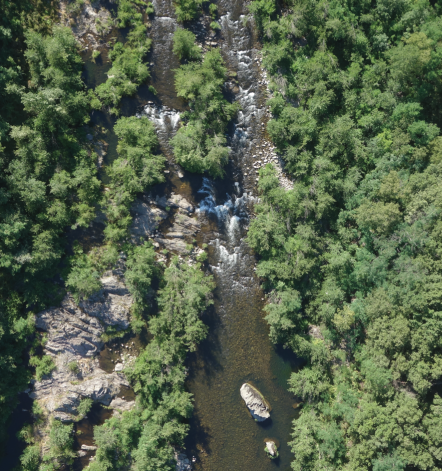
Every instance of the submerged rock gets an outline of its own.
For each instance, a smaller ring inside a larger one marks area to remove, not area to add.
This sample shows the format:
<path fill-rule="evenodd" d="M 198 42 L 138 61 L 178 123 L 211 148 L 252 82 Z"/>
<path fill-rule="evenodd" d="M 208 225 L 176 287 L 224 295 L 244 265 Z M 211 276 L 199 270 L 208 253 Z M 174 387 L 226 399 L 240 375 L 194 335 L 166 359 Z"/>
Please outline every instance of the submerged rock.
<path fill-rule="evenodd" d="M 240 390 L 240 394 L 254 419 L 260 422 L 265 420 L 270 417 L 270 408 L 263 395 L 255 388 L 248 383 L 244 383 Z"/>
<path fill-rule="evenodd" d="M 83 444 L 82 443 L 81 448 L 82 450 L 89 451 L 93 451 L 97 450 L 97 446 L 90 446 Z"/>

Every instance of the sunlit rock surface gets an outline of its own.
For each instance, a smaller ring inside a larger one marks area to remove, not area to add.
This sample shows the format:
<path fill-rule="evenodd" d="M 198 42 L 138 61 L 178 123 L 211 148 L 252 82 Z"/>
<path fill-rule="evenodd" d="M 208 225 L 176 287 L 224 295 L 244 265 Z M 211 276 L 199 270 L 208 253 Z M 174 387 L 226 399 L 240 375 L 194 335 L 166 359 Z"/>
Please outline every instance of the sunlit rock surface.
<path fill-rule="evenodd" d="M 254 419 L 258 421 L 263 421 L 270 417 L 269 407 L 261 393 L 255 388 L 248 383 L 244 383 L 240 390 L 240 394 Z"/>

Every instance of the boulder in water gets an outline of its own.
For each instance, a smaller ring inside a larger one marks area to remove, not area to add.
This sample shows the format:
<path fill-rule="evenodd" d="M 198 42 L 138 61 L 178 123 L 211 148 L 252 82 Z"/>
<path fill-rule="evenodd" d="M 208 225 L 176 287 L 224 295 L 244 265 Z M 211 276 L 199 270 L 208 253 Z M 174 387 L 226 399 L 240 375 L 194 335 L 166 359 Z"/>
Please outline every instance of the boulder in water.
<path fill-rule="evenodd" d="M 240 391 L 241 396 L 245 402 L 253 418 L 259 422 L 263 421 L 270 417 L 270 413 L 269 412 L 270 408 L 263 395 L 255 388 L 248 383 L 244 383 L 241 388 Z"/>
<path fill-rule="evenodd" d="M 278 450 L 277 452 L 277 447 L 274 441 L 270 440 L 265 441 L 266 445 L 265 450 L 268 456 L 272 459 L 276 459 L 279 455 Z"/>

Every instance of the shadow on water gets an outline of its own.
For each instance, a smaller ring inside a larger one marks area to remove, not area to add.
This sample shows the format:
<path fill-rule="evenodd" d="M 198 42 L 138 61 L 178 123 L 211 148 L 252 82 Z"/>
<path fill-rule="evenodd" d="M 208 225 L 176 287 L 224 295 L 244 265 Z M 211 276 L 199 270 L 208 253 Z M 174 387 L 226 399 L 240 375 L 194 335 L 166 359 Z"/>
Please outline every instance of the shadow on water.
<path fill-rule="evenodd" d="M 25 442 L 21 440 L 17 437 L 17 433 L 27 424 L 31 424 L 33 420 L 31 413 L 33 401 L 27 394 L 21 393 L 19 396 L 19 401 L 18 405 L 14 410 L 10 418 L 10 424 L 7 430 L 8 436 L 6 443 L 2 444 L 0 459 L 0 470 L 5 471 L 12 471 L 19 463 L 19 458 L 23 452 L 26 446 Z"/>
<path fill-rule="evenodd" d="M 105 408 L 99 404 L 93 404 L 86 417 L 74 425 L 75 438 L 74 441 L 74 449 L 77 453 L 81 449 L 81 445 L 91 446 L 95 446 L 94 437 L 94 427 L 103 424 L 105 420 L 112 416 L 112 411 Z M 95 451 L 91 450 L 87 451 L 85 449 L 85 455 L 75 460 L 71 471 L 80 471 L 88 466 L 90 462 L 90 458 L 94 455 Z"/>

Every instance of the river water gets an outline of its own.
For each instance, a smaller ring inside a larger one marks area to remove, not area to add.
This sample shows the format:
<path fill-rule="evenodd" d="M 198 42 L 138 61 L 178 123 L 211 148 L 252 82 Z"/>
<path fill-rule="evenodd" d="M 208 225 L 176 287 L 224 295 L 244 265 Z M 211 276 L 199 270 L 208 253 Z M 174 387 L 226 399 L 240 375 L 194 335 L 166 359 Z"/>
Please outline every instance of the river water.
<path fill-rule="evenodd" d="M 197 207 L 203 227 L 197 238 L 198 244 L 208 243 L 208 269 L 215 277 L 214 305 L 204 314 L 204 321 L 209 327 L 208 337 L 188 359 L 189 375 L 186 388 L 194 395 L 195 408 L 185 446 L 187 455 L 196 459 L 192 469 L 210 471 L 262 471 L 274 469 L 289 470 L 293 456 L 287 444 L 290 439 L 291 425 L 297 413 L 297 400 L 287 389 L 287 379 L 300 363 L 292 354 L 271 344 L 268 337 L 268 327 L 264 317 L 264 294 L 255 275 L 256 258 L 245 240 L 253 205 L 257 201 L 256 174 L 251 169 L 254 157 L 267 141 L 263 125 L 267 119 L 265 103 L 267 97 L 258 63 L 259 43 L 251 20 L 245 21 L 247 10 L 242 0 L 221 0 L 217 2 L 221 30 L 208 41 L 217 42 L 233 80 L 226 89 L 228 99 L 240 101 L 241 109 L 235 122 L 230 126 L 228 141 L 231 153 L 224 179 L 214 181 L 206 177 L 183 172 L 173 162 L 168 142 L 179 125 L 179 113 L 185 109 L 185 103 L 176 97 L 173 70 L 180 66 L 172 51 L 172 38 L 177 25 L 170 0 L 153 0 L 156 13 L 151 22 L 150 35 L 153 41 L 153 49 L 148 58 L 151 65 L 152 84 L 158 92 L 156 96 L 149 92 L 147 86 L 142 86 L 136 98 L 123 99 L 122 116 L 147 114 L 157 127 L 162 152 L 169 158 L 167 182 L 151 190 L 153 195 L 181 194 Z M 240 386 L 247 381 L 257 386 L 271 406 L 271 418 L 262 423 L 254 422 L 239 394 Z M 107 142 L 104 164 L 110 163 L 116 157 L 116 139 L 112 129 L 115 119 L 102 112 L 93 112 L 92 121 L 104 131 L 97 136 Z M 87 84 L 92 87 L 104 82 L 109 65 L 104 54 L 94 65 L 87 53 L 84 75 Z M 102 423 L 109 413 L 97 407 L 76 428 L 82 431 L 81 442 L 93 444 L 93 425 Z M 185 26 L 192 29 L 200 40 L 208 39 L 208 19 Z M 280 457 L 272 462 L 264 452 L 265 441 L 272 438 L 279 446 Z M 111 356 L 108 347 L 101 355 L 101 367 L 112 369 Z M 88 459 L 76 461 L 74 468 L 78 470 L 87 465 Z"/>
<path fill-rule="evenodd" d="M 287 443 L 290 439 L 291 425 L 296 415 L 296 399 L 287 390 L 287 380 L 297 365 L 296 359 L 287 352 L 275 348 L 269 341 L 267 324 L 263 318 L 264 295 L 254 274 L 257 259 L 245 242 L 252 204 L 257 201 L 256 176 L 249 170 L 254 155 L 267 138 L 262 130 L 262 122 L 266 120 L 264 105 L 266 98 L 265 89 L 258 84 L 261 78 L 258 62 L 259 47 L 252 23 L 243 21 L 247 11 L 241 0 L 220 0 L 218 4 L 220 32 L 209 41 L 217 41 L 230 72 L 236 72 L 237 83 L 226 91 L 226 95 L 242 104 L 236 123 L 229 130 L 230 161 L 224 180 L 185 176 L 181 179 L 176 178 L 172 164 L 168 185 L 170 190 L 183 194 L 198 206 L 203 223 L 198 241 L 209 245 L 209 264 L 216 281 L 214 305 L 204 318 L 209 327 L 209 334 L 196 353 L 188 356 L 189 376 L 187 385 L 195 400 L 195 408 L 186 445 L 187 456 L 197 458 L 193 469 L 209 471 L 262 471 L 277 468 L 287 471 L 293 458 Z M 179 111 L 182 106 L 176 100 L 173 88 L 173 71 L 178 65 L 172 53 L 172 36 L 176 26 L 170 0 L 154 0 L 156 16 L 152 23 L 151 36 L 153 40 L 153 84 L 159 92 L 157 98 L 161 104 Z M 271 418 L 263 423 L 255 423 L 240 396 L 239 389 L 246 380 L 255 385 L 264 395 L 272 407 Z M 169 154 L 167 142 L 176 128 L 176 113 L 169 109 L 165 113 L 161 107 L 147 106 L 146 112 L 157 124 L 164 153 Z M 271 462 L 264 453 L 264 440 L 270 437 L 280 444 L 280 458 Z M 207 30 L 204 21 L 189 26 L 200 39 Z"/>

